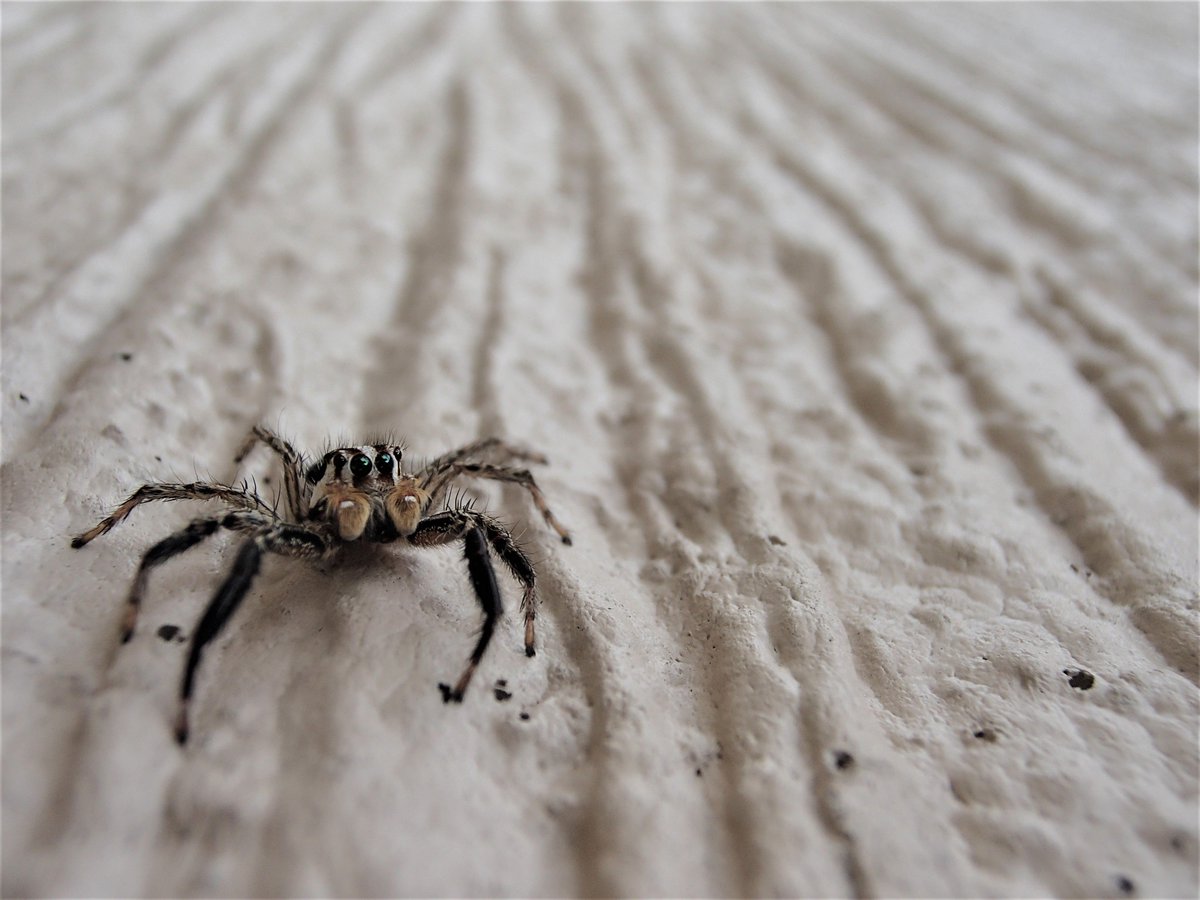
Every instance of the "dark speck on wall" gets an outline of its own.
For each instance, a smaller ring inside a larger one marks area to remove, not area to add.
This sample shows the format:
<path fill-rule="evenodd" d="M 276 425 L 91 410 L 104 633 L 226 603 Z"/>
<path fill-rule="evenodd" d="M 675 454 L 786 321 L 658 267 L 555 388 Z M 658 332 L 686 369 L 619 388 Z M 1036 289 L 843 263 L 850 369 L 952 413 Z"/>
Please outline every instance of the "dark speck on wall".
<path fill-rule="evenodd" d="M 993 729 L 987 728 L 983 728 L 974 732 L 974 738 L 988 742 L 995 742 L 997 739 L 997 734 Z"/>
<path fill-rule="evenodd" d="M 1123 875 L 1119 875 L 1116 880 L 1117 887 L 1122 894 L 1128 896 L 1133 894 L 1135 890 L 1135 885 L 1129 878 Z"/>
<path fill-rule="evenodd" d="M 524 721 L 529 721 L 530 717 L 529 713 L 525 712 L 521 712 L 519 715 L 519 718 Z"/>
<path fill-rule="evenodd" d="M 835 767 L 839 770 L 844 770 L 850 768 L 855 762 L 854 757 L 849 752 L 843 751 L 836 751 L 834 758 Z"/>
<path fill-rule="evenodd" d="M 185 639 L 181 632 L 181 629 L 175 625 L 167 624 L 162 626 L 157 630 L 157 634 L 160 639 L 170 642 L 170 641 L 183 642 Z"/>
<path fill-rule="evenodd" d="M 19 393 L 19 399 L 26 403 L 30 403 L 29 397 L 23 393 Z"/>
<path fill-rule="evenodd" d="M 496 687 L 494 690 L 494 695 L 497 700 L 502 702 L 511 699 L 512 694 L 500 687 Z"/>
<path fill-rule="evenodd" d="M 133 353 L 123 352 L 119 354 L 121 360 L 127 362 L 131 361 L 133 358 Z"/>
<path fill-rule="evenodd" d="M 1068 668 L 1063 670 L 1063 674 L 1068 675 L 1068 682 L 1071 687 L 1080 690 L 1089 690 L 1094 686 L 1095 678 L 1091 673 L 1081 669 L 1072 669 Z"/>
<path fill-rule="evenodd" d="M 770 543 L 775 546 L 785 546 L 786 542 L 782 539 L 776 535 L 772 534 L 767 537 Z"/>

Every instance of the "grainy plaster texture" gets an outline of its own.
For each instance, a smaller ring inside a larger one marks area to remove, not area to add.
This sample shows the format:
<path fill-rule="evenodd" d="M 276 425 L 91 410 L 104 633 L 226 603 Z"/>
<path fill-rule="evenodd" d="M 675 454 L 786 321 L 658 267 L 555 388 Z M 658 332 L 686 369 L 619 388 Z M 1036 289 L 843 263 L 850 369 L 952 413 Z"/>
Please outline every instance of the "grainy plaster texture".
<path fill-rule="evenodd" d="M 1194 4 L 796 5 L 3 4 L 3 894 L 26 895 L 1186 896 L 1197 896 L 1197 8 Z M 145 548 L 214 505 L 153 504 L 81 551 L 68 544 L 144 481 L 254 478 L 268 496 L 280 483 L 269 452 L 230 462 L 250 426 L 262 420 L 311 450 L 333 437 L 393 430 L 418 458 L 494 433 L 546 452 L 537 477 L 577 540 L 562 547 L 519 488 L 467 483 L 468 496 L 518 529 L 540 572 L 540 655 L 523 656 L 516 584 L 501 576 L 509 611 L 463 705 L 444 706 L 436 685 L 457 675 L 481 623 L 460 552 L 376 547 L 315 565 L 272 557 L 201 668 L 189 744 L 177 747 L 170 730 L 187 643 L 239 540 L 221 535 L 153 573 L 138 636 L 118 644 L 124 595 Z"/>

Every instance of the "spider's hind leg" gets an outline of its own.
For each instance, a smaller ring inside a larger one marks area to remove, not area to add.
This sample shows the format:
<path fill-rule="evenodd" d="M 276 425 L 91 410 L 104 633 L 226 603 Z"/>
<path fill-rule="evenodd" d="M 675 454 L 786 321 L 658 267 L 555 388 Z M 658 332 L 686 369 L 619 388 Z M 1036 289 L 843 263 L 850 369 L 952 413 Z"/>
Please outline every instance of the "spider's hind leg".
<path fill-rule="evenodd" d="M 490 545 L 523 589 L 521 608 L 524 619 L 524 647 L 526 655 L 530 657 L 536 655 L 535 642 L 536 595 L 535 591 L 536 575 L 532 563 L 507 530 L 493 519 L 481 515 L 480 523 L 486 534 Z"/>
<path fill-rule="evenodd" d="M 175 725 L 176 740 L 181 744 L 186 742 L 189 731 L 188 707 L 193 690 L 195 674 L 201 660 L 205 646 L 216 636 L 242 601 L 259 569 L 261 560 L 262 550 L 260 539 L 255 538 L 247 541 L 241 546 L 230 573 L 207 608 L 192 637 L 181 687 L 179 708 Z"/>
<path fill-rule="evenodd" d="M 255 425 L 234 458 L 234 463 L 240 463 L 260 441 L 264 443 L 279 456 L 283 466 L 285 489 L 288 507 L 295 519 L 299 521 L 305 519 L 308 512 L 305 492 L 301 488 L 304 464 L 303 457 L 290 443 L 263 425 Z"/>
<path fill-rule="evenodd" d="M 263 552 L 269 552 L 300 558 L 316 558 L 328 554 L 332 548 L 331 540 L 327 534 L 302 526 L 256 522 L 244 518 L 245 514 L 233 513 L 221 522 L 222 526 L 243 530 L 257 529 L 257 533 L 242 545 L 226 578 L 206 609 L 192 637 L 180 691 L 180 703 L 175 726 L 176 740 L 181 744 L 186 742 L 189 731 L 189 706 L 194 686 L 195 676 L 207 644 L 215 638 L 241 603 L 259 570 Z"/>
<path fill-rule="evenodd" d="M 449 463 L 441 470 L 424 480 L 433 502 L 457 477 L 464 475 L 478 478 L 518 484 L 526 490 L 546 522 L 560 537 L 564 544 L 571 545 L 572 539 L 569 532 L 551 511 L 543 493 L 529 470 L 481 463 L 456 462 Z"/>
<path fill-rule="evenodd" d="M 108 516 L 100 521 L 97 525 L 73 538 L 71 546 L 78 550 L 97 537 L 106 533 L 126 518 L 139 504 L 159 500 L 167 501 L 178 500 L 206 500 L 217 499 L 241 508 L 261 513 L 273 519 L 277 519 L 276 513 L 251 491 L 226 485 L 201 482 L 188 483 L 150 483 L 142 485 Z"/>

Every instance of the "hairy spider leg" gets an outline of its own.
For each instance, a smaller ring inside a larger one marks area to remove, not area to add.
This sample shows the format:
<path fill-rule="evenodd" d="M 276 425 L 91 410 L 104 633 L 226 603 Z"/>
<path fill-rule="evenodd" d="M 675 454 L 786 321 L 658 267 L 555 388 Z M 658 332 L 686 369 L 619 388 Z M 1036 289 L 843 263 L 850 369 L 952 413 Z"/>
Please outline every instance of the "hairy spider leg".
<path fill-rule="evenodd" d="M 97 537 L 106 533 L 126 518 L 134 508 L 143 503 L 160 500 L 167 501 L 187 499 L 200 500 L 218 499 L 268 516 L 273 520 L 279 520 L 277 513 L 250 491 L 226 485 L 199 482 L 195 483 L 150 483 L 142 485 L 108 516 L 91 529 L 76 536 L 70 546 L 79 549 Z"/>
<path fill-rule="evenodd" d="M 536 654 L 535 641 L 536 594 L 535 590 L 536 574 L 532 563 L 516 543 L 509 532 L 493 520 L 484 516 L 480 516 L 480 524 L 485 531 L 492 547 L 517 581 L 522 585 L 523 591 L 521 609 L 524 616 L 524 644 L 526 656 L 532 657 Z"/>
<path fill-rule="evenodd" d="M 514 572 L 520 571 L 528 578 L 523 606 L 532 607 L 528 599 L 532 593 L 532 567 L 499 526 L 481 514 L 466 510 L 447 510 L 422 521 L 409 540 L 414 546 L 427 547 L 443 545 L 461 539 L 464 543 L 464 554 L 468 564 L 468 573 L 478 600 L 484 612 L 484 621 L 479 638 L 466 667 L 454 687 L 439 683 L 444 702 L 461 702 L 473 675 L 484 655 L 502 611 L 502 602 L 488 550 L 489 540 Z M 500 535 L 505 539 L 498 544 L 494 535 Z M 527 642 L 526 653 L 532 656 L 531 647 Z"/>
<path fill-rule="evenodd" d="M 240 449 L 234 459 L 235 464 L 240 464 L 258 442 L 264 443 L 279 456 L 283 465 L 285 494 L 290 512 L 295 520 L 302 521 L 308 516 L 308 494 L 301 489 L 304 461 L 302 455 L 287 441 L 263 425 L 255 425 Z"/>
<path fill-rule="evenodd" d="M 429 503 L 433 503 L 456 478 L 465 475 L 478 478 L 514 483 L 524 487 L 529 493 L 535 505 L 548 525 L 557 532 L 565 545 L 572 545 L 572 539 L 569 532 L 554 515 L 533 476 L 528 470 L 478 463 L 449 462 L 441 470 L 427 477 L 425 483 L 430 495 Z"/>
<path fill-rule="evenodd" d="M 438 472 L 453 463 L 471 457 L 477 457 L 494 450 L 512 459 L 532 462 L 540 464 L 547 464 L 548 460 L 544 455 L 535 451 L 517 447 L 497 437 L 490 437 L 473 442 L 441 455 L 429 463 L 420 473 L 422 477 Z"/>
<path fill-rule="evenodd" d="M 189 732 L 189 709 L 196 673 L 206 645 L 216 637 L 242 602 L 260 568 L 262 553 L 269 552 L 299 558 L 323 556 L 333 548 L 327 535 L 304 526 L 283 524 L 267 524 L 259 533 L 242 544 L 228 575 L 207 607 L 192 637 L 181 684 L 179 709 L 175 725 L 176 740 L 181 744 L 186 742 Z"/>

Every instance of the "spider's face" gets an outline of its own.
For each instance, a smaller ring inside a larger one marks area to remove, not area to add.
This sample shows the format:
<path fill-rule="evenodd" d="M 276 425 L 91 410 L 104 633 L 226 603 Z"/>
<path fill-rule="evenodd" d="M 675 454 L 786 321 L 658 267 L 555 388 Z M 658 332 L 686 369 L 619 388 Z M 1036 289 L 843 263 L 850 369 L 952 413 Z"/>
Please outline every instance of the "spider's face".
<path fill-rule="evenodd" d="M 377 444 L 331 450 L 307 469 L 306 478 L 311 490 L 310 505 L 314 517 L 327 519 L 335 526 L 342 541 L 353 541 L 362 536 L 374 514 L 386 515 L 399 534 L 410 535 L 419 521 L 426 495 L 411 477 L 400 470 L 402 448 L 393 445 Z"/>
<path fill-rule="evenodd" d="M 329 490 L 358 490 L 372 492 L 388 489 L 395 485 L 400 476 L 400 461 L 403 453 L 400 447 L 379 444 L 341 448 L 327 452 L 322 459 L 312 464 L 307 470 L 306 480 L 313 488 L 312 503 Z"/>

